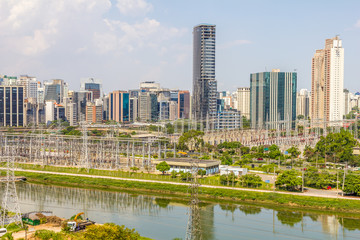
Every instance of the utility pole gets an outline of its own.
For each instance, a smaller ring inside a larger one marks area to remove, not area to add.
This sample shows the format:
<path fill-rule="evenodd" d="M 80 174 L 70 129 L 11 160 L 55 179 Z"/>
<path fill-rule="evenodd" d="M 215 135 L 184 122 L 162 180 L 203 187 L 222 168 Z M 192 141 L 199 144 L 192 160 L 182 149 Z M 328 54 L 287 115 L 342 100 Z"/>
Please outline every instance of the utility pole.
<path fill-rule="evenodd" d="M 81 124 L 82 130 L 82 153 L 80 159 L 81 157 L 80 167 L 81 167 L 85 168 L 89 173 L 89 168 L 90 168 L 89 164 L 88 147 L 88 141 L 87 130 L 87 126 L 86 122 L 84 122 Z"/>
<path fill-rule="evenodd" d="M 347 163 L 344 169 L 343 179 L 342 188 L 342 196 L 344 196 L 344 188 L 346 173 L 347 167 Z"/>
<path fill-rule="evenodd" d="M 304 169 L 302 169 L 302 192 L 304 192 Z"/>
<path fill-rule="evenodd" d="M 274 176 L 273 174 L 274 180 L 274 193 L 276 190 L 276 185 L 275 172 L 275 166 L 274 169 Z"/>

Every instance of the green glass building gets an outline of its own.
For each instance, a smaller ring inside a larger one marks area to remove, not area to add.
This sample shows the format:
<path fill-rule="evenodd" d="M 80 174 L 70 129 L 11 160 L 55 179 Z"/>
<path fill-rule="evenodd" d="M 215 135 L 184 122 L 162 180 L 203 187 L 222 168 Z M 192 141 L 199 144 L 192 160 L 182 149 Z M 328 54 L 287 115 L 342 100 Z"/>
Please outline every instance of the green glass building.
<path fill-rule="evenodd" d="M 263 129 L 267 128 L 270 129 L 274 129 L 280 126 L 279 123 L 288 124 L 293 127 L 296 119 L 296 100 L 297 78 L 297 72 L 281 72 L 278 70 L 274 70 L 271 72 L 254 73 L 250 75 L 250 116 L 252 128 Z"/>

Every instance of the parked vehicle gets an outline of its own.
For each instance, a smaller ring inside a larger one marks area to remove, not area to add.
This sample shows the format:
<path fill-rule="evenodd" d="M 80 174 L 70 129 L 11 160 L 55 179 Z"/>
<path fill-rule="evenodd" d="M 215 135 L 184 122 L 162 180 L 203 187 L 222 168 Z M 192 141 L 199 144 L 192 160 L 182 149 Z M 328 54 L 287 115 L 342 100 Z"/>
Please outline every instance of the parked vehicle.
<path fill-rule="evenodd" d="M 80 213 L 79 213 L 75 216 L 73 221 L 68 221 L 67 224 L 68 228 L 69 226 L 69 230 L 74 232 L 79 231 L 84 229 L 88 226 L 95 224 L 95 222 L 94 221 L 86 220 L 78 220 L 78 217 L 83 214 L 85 214 L 82 212 Z"/>

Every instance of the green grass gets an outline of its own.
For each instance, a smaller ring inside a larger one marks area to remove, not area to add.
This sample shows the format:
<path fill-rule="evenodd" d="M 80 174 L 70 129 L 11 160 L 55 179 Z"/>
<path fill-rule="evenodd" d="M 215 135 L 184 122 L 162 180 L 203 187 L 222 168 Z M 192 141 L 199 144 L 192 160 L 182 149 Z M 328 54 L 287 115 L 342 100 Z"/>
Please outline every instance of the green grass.
<path fill-rule="evenodd" d="M 288 195 L 273 193 L 267 193 L 222 189 L 200 188 L 200 198 L 215 201 L 227 201 L 236 202 L 257 203 L 274 207 L 278 206 L 301 209 L 318 210 L 332 212 L 340 212 L 356 214 L 360 216 L 360 201 L 356 200 L 340 199 L 324 198 L 304 196 Z M 15 174 L 27 177 L 28 181 L 32 183 L 55 185 L 71 187 L 89 188 L 113 191 L 129 191 L 154 192 L 164 194 L 169 194 L 182 197 L 187 196 L 188 187 L 186 186 L 157 183 L 126 181 L 107 179 L 82 177 L 74 176 L 66 176 L 51 174 L 24 172 L 19 171 Z"/>
<path fill-rule="evenodd" d="M 66 173 L 81 174 L 102 176 L 119 177 L 123 178 L 151 180 L 173 182 L 187 182 L 181 180 L 179 176 L 176 178 L 172 178 L 169 173 L 164 175 L 160 174 L 153 174 L 141 172 L 124 171 L 114 170 L 108 170 L 90 169 L 88 173 L 86 169 L 73 167 L 67 167 L 45 166 L 30 164 L 21 164 L 17 163 L 16 166 L 19 168 L 30 170 L 45 171 L 57 172 Z M 222 186 L 227 186 L 220 183 L 220 176 L 210 176 L 208 177 L 199 178 L 199 183 L 203 185 Z M 261 187 L 259 185 L 258 189 L 268 190 L 272 189 L 273 185 L 263 182 Z M 230 187 L 246 188 L 246 186 L 242 186 L 239 181 L 234 184 L 235 185 L 229 184 Z"/>

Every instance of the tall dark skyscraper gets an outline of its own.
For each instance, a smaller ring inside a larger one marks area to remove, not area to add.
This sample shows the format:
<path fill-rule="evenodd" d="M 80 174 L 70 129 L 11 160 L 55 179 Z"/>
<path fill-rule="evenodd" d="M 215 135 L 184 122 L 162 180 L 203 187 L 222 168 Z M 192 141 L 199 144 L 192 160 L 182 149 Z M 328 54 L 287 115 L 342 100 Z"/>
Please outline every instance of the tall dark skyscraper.
<path fill-rule="evenodd" d="M 193 88 L 192 117 L 196 119 L 205 119 L 216 114 L 217 86 L 217 82 L 215 79 L 215 38 L 216 26 L 208 24 L 201 24 L 194 27 L 193 32 Z"/>

